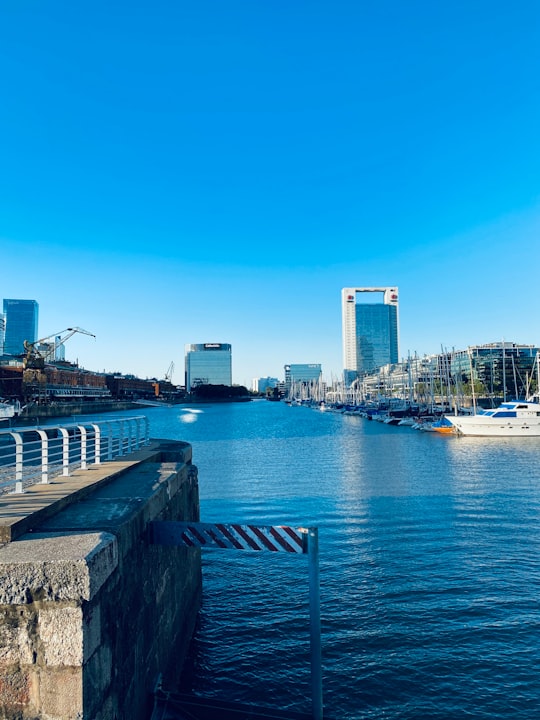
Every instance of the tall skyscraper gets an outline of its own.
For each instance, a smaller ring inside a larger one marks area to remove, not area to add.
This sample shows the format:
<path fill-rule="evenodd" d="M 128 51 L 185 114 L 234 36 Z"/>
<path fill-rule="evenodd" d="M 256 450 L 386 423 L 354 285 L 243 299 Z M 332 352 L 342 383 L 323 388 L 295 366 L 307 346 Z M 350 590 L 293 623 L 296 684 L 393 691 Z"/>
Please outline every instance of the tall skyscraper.
<path fill-rule="evenodd" d="M 394 287 L 365 287 L 361 288 L 343 288 L 342 293 L 342 314 L 344 373 L 345 384 L 350 384 L 353 380 L 386 364 L 398 362 L 399 357 L 398 336 L 398 289 Z"/>
<path fill-rule="evenodd" d="M 185 361 L 186 391 L 190 392 L 192 387 L 202 384 L 221 385 L 232 386 L 232 349 L 230 344 L 221 343 L 187 344 L 185 350 Z"/>
<path fill-rule="evenodd" d="M 8 299 L 3 299 L 3 311 L 5 318 L 5 327 L 4 350 L 4 354 L 18 355 L 24 353 L 24 341 L 36 342 L 38 338 L 38 303 L 34 300 Z"/>

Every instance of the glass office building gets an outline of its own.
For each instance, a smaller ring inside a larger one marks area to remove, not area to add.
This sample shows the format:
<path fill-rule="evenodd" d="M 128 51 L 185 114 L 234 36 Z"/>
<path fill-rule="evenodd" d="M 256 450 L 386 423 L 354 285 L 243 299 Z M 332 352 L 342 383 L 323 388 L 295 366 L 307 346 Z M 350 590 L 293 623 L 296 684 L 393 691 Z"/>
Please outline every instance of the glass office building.
<path fill-rule="evenodd" d="M 284 367 L 286 385 L 289 386 L 293 383 L 298 382 L 307 383 L 314 382 L 318 382 L 321 378 L 322 371 L 321 364 L 287 364 Z"/>
<path fill-rule="evenodd" d="M 347 384 L 387 364 L 397 363 L 399 358 L 398 331 L 398 291 L 396 287 L 370 287 L 368 288 L 343 288 L 342 294 L 343 349 L 344 359 L 344 377 Z"/>
<path fill-rule="evenodd" d="M 194 387 L 202 384 L 221 385 L 232 386 L 232 349 L 230 344 L 220 343 L 206 343 L 186 345 L 185 352 L 186 391 L 189 392 Z"/>
<path fill-rule="evenodd" d="M 539 348 L 531 345 L 522 345 L 510 342 L 501 342 L 472 346 L 465 350 L 452 353 L 450 366 L 451 374 L 458 383 L 470 383 L 472 377 L 477 385 L 476 392 L 485 396 L 504 400 L 525 398 L 529 396 L 533 387 L 538 387 L 538 358 Z"/>
<path fill-rule="evenodd" d="M 3 304 L 3 312 L 5 319 L 4 354 L 19 355 L 24 353 L 24 341 L 36 342 L 38 338 L 38 303 L 34 300 L 8 299 L 4 299 Z"/>
<path fill-rule="evenodd" d="M 321 385 L 322 377 L 322 369 L 321 364 L 311 364 L 288 364 L 284 366 L 285 382 L 285 391 L 288 396 L 302 396 L 304 390 L 310 389 L 307 396 L 312 397 L 315 389 Z"/>

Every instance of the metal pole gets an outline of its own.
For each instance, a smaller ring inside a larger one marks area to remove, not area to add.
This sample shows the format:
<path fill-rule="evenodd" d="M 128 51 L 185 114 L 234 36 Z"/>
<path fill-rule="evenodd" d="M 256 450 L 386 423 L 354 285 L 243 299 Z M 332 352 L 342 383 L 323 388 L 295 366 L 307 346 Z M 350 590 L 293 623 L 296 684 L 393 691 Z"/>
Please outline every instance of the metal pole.
<path fill-rule="evenodd" d="M 311 661 L 312 701 L 313 720 L 323 720 L 322 672 L 321 636 L 320 613 L 319 555 L 318 548 L 318 528 L 309 528 L 308 533 L 309 590 L 310 600 L 310 639 Z"/>

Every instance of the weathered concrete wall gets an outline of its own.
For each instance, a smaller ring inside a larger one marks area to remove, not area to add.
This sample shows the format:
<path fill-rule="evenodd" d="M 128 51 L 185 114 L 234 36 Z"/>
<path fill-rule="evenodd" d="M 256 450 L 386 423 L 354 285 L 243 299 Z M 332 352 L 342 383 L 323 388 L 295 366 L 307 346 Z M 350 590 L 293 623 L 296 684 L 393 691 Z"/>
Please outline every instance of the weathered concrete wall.
<path fill-rule="evenodd" d="M 35 486 L 22 496 L 6 496 L 0 499 L 0 521 L 4 526 L 2 536 L 13 538 L 0 548 L 0 717 L 9 720 L 141 720 L 150 716 L 153 688 L 159 674 L 179 673 L 189 644 L 201 598 L 200 556 L 196 551 L 156 546 L 148 543 L 147 524 L 154 519 L 199 520 L 197 472 L 191 461 L 191 447 L 183 442 L 153 441 L 152 446 L 126 461 L 108 463 L 47 485 Z"/>

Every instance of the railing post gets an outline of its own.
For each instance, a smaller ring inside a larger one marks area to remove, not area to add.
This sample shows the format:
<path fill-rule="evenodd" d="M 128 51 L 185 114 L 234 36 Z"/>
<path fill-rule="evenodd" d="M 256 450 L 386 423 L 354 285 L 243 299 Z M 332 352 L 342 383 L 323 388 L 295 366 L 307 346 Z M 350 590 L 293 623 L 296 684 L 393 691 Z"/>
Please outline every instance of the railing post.
<path fill-rule="evenodd" d="M 145 445 L 149 443 L 150 438 L 149 429 L 149 420 L 147 416 L 143 416 L 142 418 L 145 424 L 145 432 L 144 443 Z"/>
<path fill-rule="evenodd" d="M 101 430 L 99 424 L 92 424 L 91 427 L 93 427 L 95 435 L 94 436 L 94 445 L 95 449 L 94 456 L 94 461 L 96 465 L 101 464 Z"/>
<path fill-rule="evenodd" d="M 23 440 L 21 434 L 14 432 L 10 432 L 10 435 L 14 438 L 15 442 L 15 493 L 24 493 L 23 484 Z"/>
<path fill-rule="evenodd" d="M 138 417 L 134 419 L 135 423 L 135 448 L 138 449 L 142 446 L 141 427 L 141 418 Z"/>
<path fill-rule="evenodd" d="M 119 424 L 119 456 L 122 456 L 124 453 L 124 421 L 120 419 Z"/>
<path fill-rule="evenodd" d="M 62 436 L 62 476 L 69 476 L 69 434 L 67 428 L 58 428 L 58 429 Z"/>
<path fill-rule="evenodd" d="M 81 463 L 80 465 L 81 469 L 87 469 L 87 433 L 86 428 L 82 425 L 77 425 L 78 428 L 81 434 Z"/>
<path fill-rule="evenodd" d="M 128 454 L 132 452 L 132 442 L 134 429 L 134 425 L 131 418 L 128 418 L 127 423 L 127 452 Z"/>
<path fill-rule="evenodd" d="M 107 460 L 112 460 L 113 454 L 113 441 L 112 426 L 110 421 L 106 421 L 107 429 Z"/>
<path fill-rule="evenodd" d="M 36 431 L 41 439 L 41 483 L 46 484 L 48 483 L 48 438 L 47 433 L 43 430 L 37 429 Z"/>

